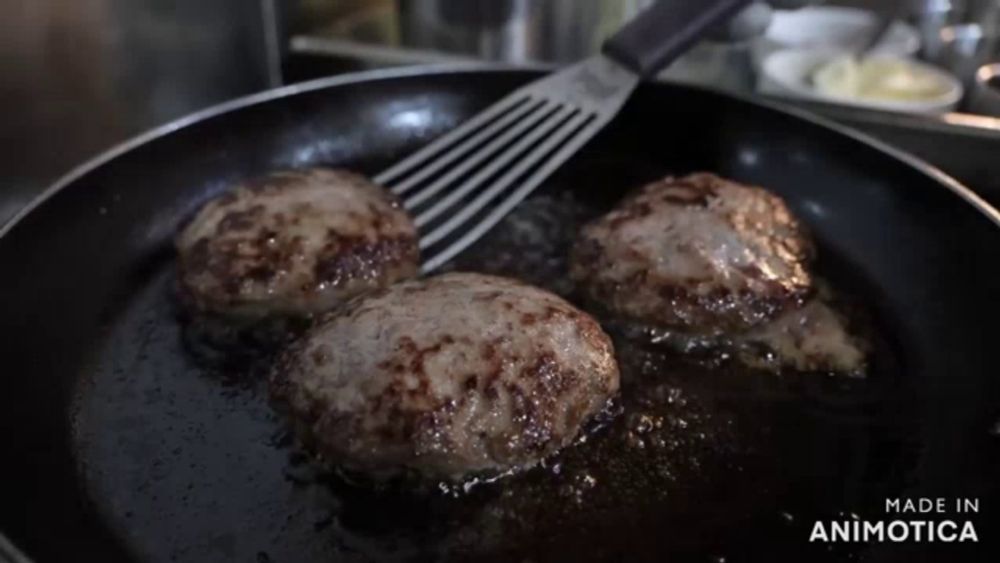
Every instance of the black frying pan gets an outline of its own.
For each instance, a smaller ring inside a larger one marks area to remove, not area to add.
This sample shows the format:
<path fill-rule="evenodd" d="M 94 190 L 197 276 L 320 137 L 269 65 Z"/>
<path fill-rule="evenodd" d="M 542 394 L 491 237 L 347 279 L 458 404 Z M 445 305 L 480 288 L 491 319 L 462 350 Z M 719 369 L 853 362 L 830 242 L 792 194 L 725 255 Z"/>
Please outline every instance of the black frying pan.
<path fill-rule="evenodd" d="M 636 473 L 633 493 L 582 511 L 587 521 L 546 519 L 537 504 L 515 517 L 539 528 L 478 529 L 478 507 L 495 502 L 506 488 L 525 496 L 536 490 L 515 478 L 457 500 L 362 491 L 333 479 L 302 477 L 304 461 L 291 450 L 252 370 L 232 376 L 201 365 L 186 352 L 171 296 L 172 235 L 200 204 L 235 181 L 277 169 L 325 163 L 373 173 L 539 74 L 535 71 L 464 69 L 379 72 L 326 80 L 245 99 L 193 116 L 129 143 L 73 173 L 0 232 L 0 366 L 0 424 L 4 445 L 0 474 L 0 528 L 38 561 L 291 561 L 453 559 L 758 560 L 997 561 L 1000 388 L 994 327 L 1000 316 L 1000 216 L 957 183 L 909 156 L 809 117 L 707 91 L 655 84 L 643 85 L 613 125 L 554 177 L 540 198 L 569 191 L 595 213 L 612 204 L 627 188 L 667 173 L 707 170 L 768 187 L 784 197 L 811 228 L 821 247 L 820 269 L 859 301 L 883 336 L 870 381 L 848 389 L 821 377 L 777 378 L 675 366 L 663 377 L 678 377 L 707 412 L 718 407 L 747 431 L 719 456 L 680 455 L 700 462 L 699 469 L 651 486 Z M 884 518 L 885 497 L 978 497 L 980 513 L 967 515 L 979 532 L 979 544 L 826 545 L 808 542 L 813 519 Z M 436 526 L 455 515 L 467 528 L 461 538 Z M 645 353 L 620 344 L 623 364 Z M 470 256 L 491 250 L 489 240 Z"/>

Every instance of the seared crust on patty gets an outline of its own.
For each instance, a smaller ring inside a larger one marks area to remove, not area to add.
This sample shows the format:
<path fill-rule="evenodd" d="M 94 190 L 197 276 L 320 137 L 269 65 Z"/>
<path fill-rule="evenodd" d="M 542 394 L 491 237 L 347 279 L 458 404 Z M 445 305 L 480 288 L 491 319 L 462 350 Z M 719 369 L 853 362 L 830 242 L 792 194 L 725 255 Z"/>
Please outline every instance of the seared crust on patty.
<path fill-rule="evenodd" d="M 603 408 L 618 389 L 619 375 L 612 344 L 595 320 L 553 294 L 513 280 L 476 274 L 448 274 L 422 281 L 403 282 L 376 294 L 357 299 L 319 323 L 279 361 L 272 377 L 272 393 L 277 407 L 287 413 L 301 441 L 332 465 L 378 477 L 410 472 L 437 479 L 457 479 L 469 474 L 492 473 L 529 466 L 572 442 L 588 419 Z"/>
<path fill-rule="evenodd" d="M 813 255 L 812 243 L 780 197 L 761 188 L 745 186 L 707 173 L 699 173 L 680 178 L 669 177 L 642 187 L 606 215 L 584 227 L 571 255 L 571 275 L 588 297 L 615 314 L 631 320 L 698 333 L 715 333 L 744 330 L 764 323 L 783 312 L 800 307 L 813 290 L 807 266 Z"/>
<path fill-rule="evenodd" d="M 235 186 L 230 192 L 207 203 L 177 237 L 176 244 L 179 254 L 179 277 L 182 296 L 194 311 L 241 318 L 257 318 L 275 315 L 303 316 L 328 310 L 352 296 L 417 274 L 419 266 L 419 250 L 416 230 L 410 218 L 390 193 L 357 174 L 340 170 L 314 169 L 277 173 Z"/>

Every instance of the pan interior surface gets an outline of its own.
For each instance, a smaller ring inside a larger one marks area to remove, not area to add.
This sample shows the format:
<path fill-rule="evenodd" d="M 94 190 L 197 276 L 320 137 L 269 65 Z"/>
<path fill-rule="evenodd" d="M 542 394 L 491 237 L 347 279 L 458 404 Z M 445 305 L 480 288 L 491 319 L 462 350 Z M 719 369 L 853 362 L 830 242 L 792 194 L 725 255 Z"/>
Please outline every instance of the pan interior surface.
<path fill-rule="evenodd" d="M 867 380 L 850 381 L 813 374 L 769 375 L 735 367 L 683 361 L 613 331 L 624 378 L 620 404 L 584 440 L 537 469 L 467 491 L 450 487 L 424 494 L 368 490 L 320 473 L 297 451 L 266 402 L 266 360 L 222 366 L 195 356 L 173 298 L 172 234 L 199 205 L 234 181 L 276 169 L 315 165 L 347 166 L 371 174 L 535 75 L 527 72 L 446 73 L 389 78 L 310 91 L 220 115 L 152 141 L 87 174 L 25 218 L 0 243 L 0 333 L 10 345 L 0 402 L 10 461 L 2 470 L 2 528 L 40 560 L 70 560 L 83 553 L 109 561 L 623 560 L 755 561 L 886 560 L 995 560 L 997 548 L 984 532 L 995 528 L 1000 437 L 990 432 L 1000 415 L 1000 394 L 987 329 L 1000 312 L 1000 269 L 995 260 L 1000 232 L 987 218 L 926 174 L 854 139 L 773 110 L 706 92 L 663 86 L 641 88 L 619 119 L 498 228 L 451 267 L 517 276 L 576 299 L 565 273 L 565 250 L 580 223 L 610 208 L 628 189 L 666 174 L 708 170 L 779 193 L 812 230 L 820 245 L 819 269 L 870 318 L 876 344 L 873 372 Z M 972 545 L 845 545 L 809 543 L 815 520 L 885 519 L 885 498 L 981 497 L 984 510 L 973 517 L 982 541 Z"/>

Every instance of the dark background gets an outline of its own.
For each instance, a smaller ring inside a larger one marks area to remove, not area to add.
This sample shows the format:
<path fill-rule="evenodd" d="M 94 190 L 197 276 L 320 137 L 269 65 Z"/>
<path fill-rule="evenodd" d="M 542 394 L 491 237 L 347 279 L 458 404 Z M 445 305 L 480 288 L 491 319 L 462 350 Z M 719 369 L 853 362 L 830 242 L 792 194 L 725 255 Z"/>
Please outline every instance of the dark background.
<path fill-rule="evenodd" d="M 41 188 L 92 155 L 143 130 L 219 101 L 267 88 L 272 80 L 269 76 L 262 1 L 249 0 L 0 0 L 0 157 L 0 224 Z"/>
<path fill-rule="evenodd" d="M 271 24 L 270 12 L 280 12 L 297 28 L 312 26 L 367 2 L 392 2 L 383 0 L 0 0 L 0 147 L 0 225 L 43 188 L 75 166 L 111 146 L 145 130 L 212 104 L 281 84 L 280 28 Z M 921 156 L 964 181 L 994 203 L 1000 203 L 1000 163 L 993 157 L 1000 148 L 1000 130 L 972 136 L 930 123 L 930 131 L 913 131 L 909 123 L 895 124 L 852 114 L 834 116 Z M 307 61 L 284 65 L 292 80 L 327 74 L 331 66 Z M 908 0 L 839 0 L 831 3 L 878 7 Z"/>

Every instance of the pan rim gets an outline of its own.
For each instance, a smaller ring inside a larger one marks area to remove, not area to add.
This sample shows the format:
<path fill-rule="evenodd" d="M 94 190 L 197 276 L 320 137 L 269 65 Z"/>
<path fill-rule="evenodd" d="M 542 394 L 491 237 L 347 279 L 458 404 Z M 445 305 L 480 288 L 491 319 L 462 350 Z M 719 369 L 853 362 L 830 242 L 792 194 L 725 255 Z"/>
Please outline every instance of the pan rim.
<path fill-rule="evenodd" d="M 1 241 L 39 207 L 84 176 L 130 151 L 173 132 L 230 112 L 287 97 L 329 88 L 371 81 L 426 75 L 437 75 L 468 72 L 506 72 L 517 71 L 540 72 L 550 71 L 559 67 L 545 64 L 517 65 L 477 63 L 443 63 L 368 70 L 321 78 L 262 91 L 225 101 L 194 112 L 148 130 L 114 145 L 73 168 L 47 187 L 0 226 Z M 940 169 L 906 151 L 891 145 L 870 135 L 805 110 L 777 102 L 699 86 L 683 84 L 678 86 L 722 95 L 756 106 L 779 112 L 830 130 L 866 145 L 913 168 L 946 188 L 1000 228 L 1000 212 L 971 189 Z"/>

